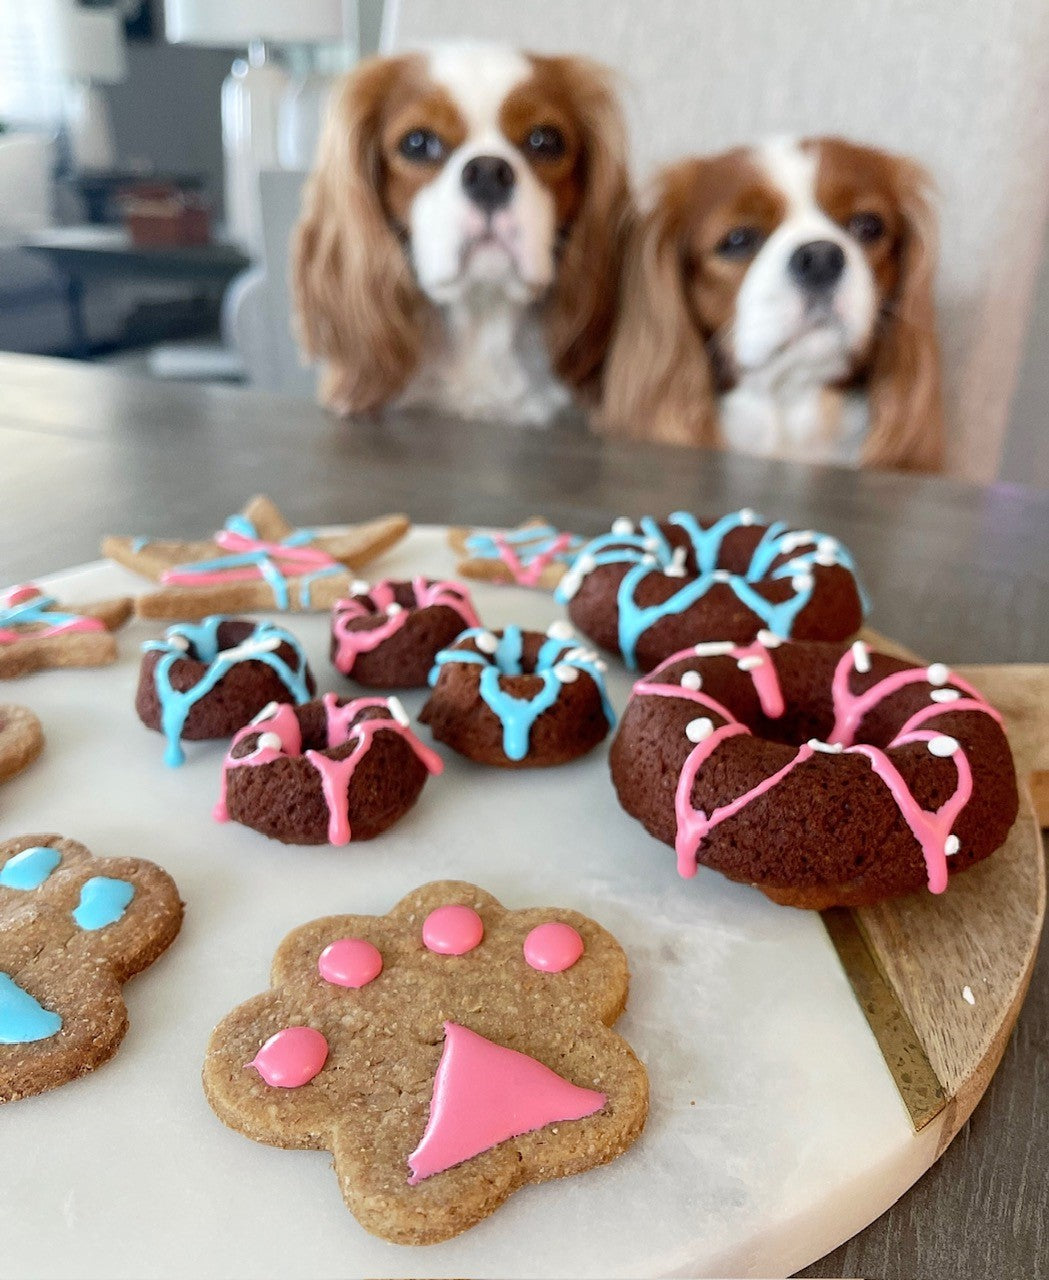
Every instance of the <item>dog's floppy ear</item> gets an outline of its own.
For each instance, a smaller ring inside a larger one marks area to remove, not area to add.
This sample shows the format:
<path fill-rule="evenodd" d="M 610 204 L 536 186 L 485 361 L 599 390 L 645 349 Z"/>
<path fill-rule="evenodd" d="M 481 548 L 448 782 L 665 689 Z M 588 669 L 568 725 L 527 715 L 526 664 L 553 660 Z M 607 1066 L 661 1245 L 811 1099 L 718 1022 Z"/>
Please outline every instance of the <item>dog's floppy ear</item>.
<path fill-rule="evenodd" d="M 319 148 L 316 164 L 305 189 L 303 211 L 294 236 L 292 270 L 299 338 L 306 355 L 325 362 L 320 399 L 341 415 L 378 408 L 405 386 L 420 357 L 422 298 L 401 247 L 385 216 L 380 197 L 381 170 L 377 136 L 382 105 L 393 78 L 403 71 L 407 58 L 376 58 L 362 64 L 336 91 Z"/>
<path fill-rule="evenodd" d="M 704 340 L 686 297 L 685 218 L 703 169 L 701 161 L 689 161 L 667 170 L 658 179 L 647 210 L 638 217 L 628 241 L 621 290 L 619 317 L 608 358 L 598 427 L 605 433 L 661 442 L 694 445 L 716 445 L 719 441 L 714 377 Z"/>
<path fill-rule="evenodd" d="M 591 381 L 599 371 L 605 357 L 615 317 L 617 289 L 630 204 L 625 131 L 610 71 L 585 58 L 572 57 L 535 58 L 560 81 L 580 129 L 582 140 L 582 201 L 562 242 L 556 278 L 545 308 L 547 343 L 552 365 L 562 382 L 577 388 Z"/>
<path fill-rule="evenodd" d="M 940 468 L 943 461 L 944 435 L 942 415 L 939 352 L 935 329 L 933 287 L 937 254 L 936 217 L 928 196 L 929 179 L 923 170 L 908 159 L 894 158 L 893 165 L 897 200 L 905 225 L 898 251 L 901 255 L 899 280 L 895 295 L 887 301 L 874 351 L 868 381 L 871 421 L 861 460 L 865 465 L 927 470 Z"/>

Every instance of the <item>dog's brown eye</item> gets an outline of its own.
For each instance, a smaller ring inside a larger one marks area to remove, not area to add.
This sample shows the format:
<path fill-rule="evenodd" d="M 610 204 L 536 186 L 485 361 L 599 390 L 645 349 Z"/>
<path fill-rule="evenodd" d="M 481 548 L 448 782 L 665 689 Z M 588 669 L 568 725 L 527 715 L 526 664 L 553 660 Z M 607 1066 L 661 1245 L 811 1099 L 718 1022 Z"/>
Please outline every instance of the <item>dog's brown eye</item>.
<path fill-rule="evenodd" d="M 566 146 L 564 135 L 555 126 L 537 126 L 530 131 L 524 140 L 523 149 L 533 157 L 548 160 L 560 159 L 565 154 Z"/>
<path fill-rule="evenodd" d="M 740 258 L 749 256 L 757 251 L 764 239 L 764 235 L 757 227 L 742 225 L 730 230 L 716 246 L 716 252 L 721 256 L 728 258 Z"/>
<path fill-rule="evenodd" d="M 853 215 L 846 224 L 847 231 L 862 243 L 869 244 L 881 238 L 885 231 L 885 225 L 883 220 L 878 214 L 867 211 L 862 211 Z"/>
<path fill-rule="evenodd" d="M 432 164 L 440 162 L 445 157 L 447 150 L 444 141 L 432 131 L 424 129 L 413 129 L 402 137 L 398 145 L 398 150 L 401 155 L 412 162 Z"/>

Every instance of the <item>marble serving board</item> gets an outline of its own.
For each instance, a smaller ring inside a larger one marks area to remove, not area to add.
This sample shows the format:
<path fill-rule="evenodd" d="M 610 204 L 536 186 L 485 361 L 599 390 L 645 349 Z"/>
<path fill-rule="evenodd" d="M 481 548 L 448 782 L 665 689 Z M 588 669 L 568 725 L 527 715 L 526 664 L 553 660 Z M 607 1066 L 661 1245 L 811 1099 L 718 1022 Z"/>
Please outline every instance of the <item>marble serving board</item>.
<path fill-rule="evenodd" d="M 99 671 L 48 672 L 2 685 L 0 696 L 36 709 L 48 735 L 43 758 L 0 790 L 1 835 L 54 830 L 83 841 L 97 854 L 153 858 L 175 877 L 187 905 L 183 932 L 164 958 L 125 987 L 131 1029 L 115 1058 L 95 1072 L 46 1095 L 8 1105 L 0 1118 L 7 1172 L 0 1189 L 4 1274 L 37 1277 L 428 1277 L 784 1275 L 822 1255 L 876 1217 L 926 1170 L 960 1123 L 943 1070 L 944 1100 L 916 1126 L 821 916 L 775 906 L 757 892 L 702 869 L 691 882 L 677 878 L 673 855 L 619 809 L 608 776 L 606 743 L 575 765 L 527 773 L 484 769 L 442 750 L 448 766 L 403 821 L 374 842 L 343 848 L 289 848 L 211 818 L 224 745 L 191 743 L 182 769 L 164 767 L 161 738 L 142 727 L 132 709 L 141 643 L 163 629 L 135 622 L 121 632 L 119 664 Z M 624 1158 L 579 1177 L 520 1190 L 488 1220 L 452 1242 L 420 1249 L 393 1246 L 366 1234 L 343 1205 L 327 1154 L 262 1147 L 223 1127 L 204 1101 L 199 1072 L 210 1028 L 235 1005 L 265 988 L 272 954 L 290 928 L 326 913 L 382 913 L 422 881 L 448 877 L 475 880 L 511 907 L 563 905 L 592 915 L 620 939 L 631 961 L 630 1005 L 617 1026 L 649 1067 L 652 1103 L 646 1131 Z M 477 584 L 474 599 L 486 624 L 545 627 L 562 612 L 546 594 Z M 442 530 L 422 528 L 369 569 L 371 576 L 451 575 L 455 563 Z M 144 582 L 121 568 L 99 562 L 46 579 L 68 603 L 143 589 Z M 328 664 L 328 618 L 316 615 L 284 619 L 304 642 L 322 691 L 354 688 Z M 992 1011 L 975 976 L 976 1007 L 951 976 L 937 995 L 946 1038 Z M 887 971 L 878 958 L 878 921 L 848 918 L 884 990 L 864 1001 L 917 999 L 896 987 L 923 978 Z M 608 684 L 617 710 L 627 702 L 630 677 L 613 661 Z M 1039 879 L 1021 850 L 1019 893 L 1037 904 Z M 1026 985 L 1020 954 L 1009 957 L 1012 1017 Z M 903 1018 L 922 1038 L 922 1012 L 915 1004 Z M 413 716 L 424 700 L 422 691 L 402 697 Z M 998 1057 L 981 1053 L 987 1076 Z M 990 1018 L 1000 1031 L 1007 1008 Z M 913 962 L 913 937 L 901 947 Z"/>

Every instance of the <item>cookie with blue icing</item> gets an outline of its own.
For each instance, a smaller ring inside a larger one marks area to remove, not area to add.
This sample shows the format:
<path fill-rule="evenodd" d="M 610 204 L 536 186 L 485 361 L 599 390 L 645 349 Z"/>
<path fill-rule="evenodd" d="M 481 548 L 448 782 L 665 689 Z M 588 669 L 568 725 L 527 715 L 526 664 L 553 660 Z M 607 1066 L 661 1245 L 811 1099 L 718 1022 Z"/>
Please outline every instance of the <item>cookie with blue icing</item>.
<path fill-rule="evenodd" d="M 288 630 L 268 622 L 216 615 L 195 624 L 179 624 L 168 629 L 163 640 L 145 642 L 135 707 L 142 722 L 166 736 L 165 763 L 176 767 L 186 760 L 181 741 L 228 738 L 271 702 L 306 703 L 316 689 L 301 643 Z"/>
<path fill-rule="evenodd" d="M 463 632 L 451 647 L 438 653 L 430 679 L 433 691 L 420 716 L 437 739 L 479 763 L 508 767 L 530 767 L 562 764 L 586 754 L 602 740 L 616 721 L 605 687 L 605 665 L 598 655 L 580 644 L 570 626 L 557 621 L 545 635 L 510 625 L 498 632 L 474 627 Z"/>
<path fill-rule="evenodd" d="M 853 636 L 861 627 L 867 606 L 850 551 L 835 537 L 810 529 L 796 529 L 744 509 L 708 522 L 686 512 L 675 512 L 662 522 L 644 516 L 637 525 L 626 517 L 615 520 L 609 532 L 588 542 L 556 589 L 555 598 L 567 607 L 572 622 L 598 646 L 620 654 L 630 669 L 647 671 L 687 645 L 712 641 L 751 642 L 761 630 L 783 639 L 840 641 Z"/>
<path fill-rule="evenodd" d="M 114 1054 L 126 1031 L 128 1022 L 121 984 L 154 962 L 177 936 L 182 922 L 182 904 L 174 881 L 156 865 L 138 858 L 96 858 L 81 844 L 52 833 L 28 835 L 0 843 L 0 1102 L 17 1100 L 58 1086 L 95 1068 Z"/>

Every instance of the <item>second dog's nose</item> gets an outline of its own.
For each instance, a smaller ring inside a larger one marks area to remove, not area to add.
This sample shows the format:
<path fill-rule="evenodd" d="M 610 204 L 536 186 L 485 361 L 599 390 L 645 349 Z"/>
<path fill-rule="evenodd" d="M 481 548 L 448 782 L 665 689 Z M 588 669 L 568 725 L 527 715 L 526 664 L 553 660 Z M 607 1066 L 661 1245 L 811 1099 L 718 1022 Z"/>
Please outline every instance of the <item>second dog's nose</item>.
<path fill-rule="evenodd" d="M 800 245 L 791 255 L 787 263 L 788 272 L 801 287 L 807 290 L 818 290 L 830 288 L 841 277 L 845 266 L 845 253 L 839 244 L 828 240 L 816 240 Z"/>
<path fill-rule="evenodd" d="M 484 211 L 491 213 L 505 206 L 510 200 L 515 184 L 514 169 L 504 158 L 492 155 L 479 155 L 467 162 L 462 171 L 462 186 L 467 196 Z"/>

